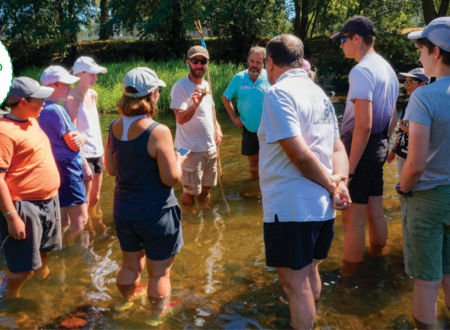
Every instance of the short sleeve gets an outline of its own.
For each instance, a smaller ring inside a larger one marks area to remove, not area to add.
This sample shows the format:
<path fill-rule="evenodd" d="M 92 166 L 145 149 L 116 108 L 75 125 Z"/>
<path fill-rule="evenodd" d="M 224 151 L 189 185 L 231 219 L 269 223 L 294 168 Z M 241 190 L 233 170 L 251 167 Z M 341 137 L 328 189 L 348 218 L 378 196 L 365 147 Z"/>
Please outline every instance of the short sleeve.
<path fill-rule="evenodd" d="M 0 172 L 3 172 L 8 170 L 11 164 L 12 159 L 14 154 L 14 143 L 8 135 L 3 132 L 0 132 Z"/>
<path fill-rule="evenodd" d="M 49 107 L 48 109 L 44 109 L 41 113 L 39 117 L 39 123 L 41 127 L 47 134 L 48 136 L 51 131 L 53 136 L 56 136 L 60 138 L 67 134 L 71 129 L 66 123 L 62 117 L 62 116 L 55 107 Z"/>
<path fill-rule="evenodd" d="M 351 71 L 349 77 L 349 87 L 350 85 L 348 96 L 347 96 L 352 102 L 356 99 L 360 99 L 372 101 L 374 90 L 374 80 L 372 75 L 370 71 L 364 67 L 356 66 Z"/>
<path fill-rule="evenodd" d="M 232 100 L 236 95 L 236 89 L 238 81 L 237 81 L 239 77 L 236 75 L 235 75 L 227 87 L 224 93 L 224 95 L 228 100 Z"/>
<path fill-rule="evenodd" d="M 404 119 L 407 120 L 423 124 L 427 126 L 431 126 L 432 122 L 433 116 L 429 109 L 431 108 L 426 106 L 426 102 L 422 99 L 420 93 L 419 89 L 412 93 L 406 109 L 405 115 Z"/>
<path fill-rule="evenodd" d="M 266 129 L 266 143 L 273 143 L 283 139 L 301 135 L 299 120 L 295 109 L 294 101 L 286 92 L 278 90 L 271 90 L 265 94 L 263 105 L 264 110 L 262 115 L 264 118 Z"/>
<path fill-rule="evenodd" d="M 337 118 L 335 114 L 335 111 L 333 115 L 334 117 L 334 139 L 340 138 L 339 126 Z"/>
<path fill-rule="evenodd" d="M 188 108 L 188 104 L 189 98 L 187 95 L 186 91 L 183 87 L 179 82 L 176 82 L 172 88 L 171 93 L 171 101 L 170 108 L 173 109 L 178 109 L 185 110 Z"/>

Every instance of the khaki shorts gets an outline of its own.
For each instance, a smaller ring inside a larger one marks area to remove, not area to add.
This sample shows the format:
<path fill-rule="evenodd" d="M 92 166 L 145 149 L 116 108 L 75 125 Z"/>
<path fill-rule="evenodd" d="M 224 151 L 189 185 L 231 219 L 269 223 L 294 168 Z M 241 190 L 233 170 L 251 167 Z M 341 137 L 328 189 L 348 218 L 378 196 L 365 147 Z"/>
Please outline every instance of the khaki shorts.
<path fill-rule="evenodd" d="M 217 185 L 217 151 L 206 152 L 192 152 L 188 154 L 183 164 L 181 182 L 183 186 L 183 192 L 196 196 L 200 194 L 203 186 L 210 187 Z"/>

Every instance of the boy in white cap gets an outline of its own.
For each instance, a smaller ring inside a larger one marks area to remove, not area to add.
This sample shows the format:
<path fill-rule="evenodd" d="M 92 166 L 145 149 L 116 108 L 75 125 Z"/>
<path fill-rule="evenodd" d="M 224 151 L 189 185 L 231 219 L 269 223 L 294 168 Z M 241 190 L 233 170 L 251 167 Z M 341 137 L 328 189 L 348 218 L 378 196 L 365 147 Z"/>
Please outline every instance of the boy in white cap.
<path fill-rule="evenodd" d="M 97 64 L 91 57 L 85 56 L 81 56 L 75 62 L 72 69 L 72 73 L 79 78 L 77 85 L 71 92 L 66 103 L 66 107 L 70 117 L 78 131 L 86 137 L 87 139 L 82 148 L 88 163 L 88 172 L 84 179 L 86 188 L 86 200 L 90 217 L 95 230 L 103 230 L 106 226 L 102 223 L 101 216 L 101 211 L 98 207 L 102 182 L 102 175 L 104 168 L 104 161 L 103 157 L 104 153 L 102 136 L 101 131 L 97 107 L 98 94 L 90 87 L 93 87 L 98 79 L 97 75 L 100 73 L 106 73 L 107 69 Z"/>
<path fill-rule="evenodd" d="M 0 220 L 1 245 L 3 246 L 9 271 L 4 280 L 2 298 L 15 298 L 19 296 L 21 287 L 29 276 L 34 272 L 41 278 L 45 278 L 49 273 L 47 265 L 47 252 L 61 250 L 61 223 L 59 211 L 58 190 L 60 183 L 58 172 L 51 150 L 50 143 L 46 135 L 39 126 L 37 119 L 42 108 L 43 99 L 50 96 L 53 92 L 53 88 L 41 87 L 37 81 L 27 77 L 19 77 L 14 79 L 8 98 L 11 112 L 0 119 Z"/>
<path fill-rule="evenodd" d="M 60 66 L 49 66 L 42 74 L 40 78 L 42 84 L 53 88 L 55 92 L 45 101 L 43 110 L 39 118 L 40 125 L 49 138 L 52 146 L 53 154 L 57 164 L 61 180 L 61 185 L 59 190 L 62 224 L 62 228 L 65 244 L 69 246 L 74 244 L 74 240 L 81 232 L 87 223 L 88 218 L 86 202 L 86 192 L 83 181 L 83 159 L 79 149 L 84 141 L 84 137 L 77 132 L 68 115 L 65 108 L 59 104 L 62 100 L 66 100 L 71 90 L 71 85 L 77 82 L 79 78 L 72 75 L 65 69 Z"/>
<path fill-rule="evenodd" d="M 398 155 L 397 160 L 398 172 L 401 173 L 402 168 L 404 164 L 407 154 L 408 142 L 408 121 L 403 120 L 405 113 L 407 102 L 410 100 L 406 100 L 406 105 L 402 108 L 401 115 L 401 119 L 398 123 L 397 136 L 394 145 L 390 151 L 388 155 L 387 162 L 391 163 Z M 399 73 L 399 76 L 405 79 L 405 87 L 408 98 L 410 97 L 411 93 L 419 87 L 428 84 L 430 80 L 424 73 L 423 68 L 415 68 L 406 73 L 404 72 Z"/>
<path fill-rule="evenodd" d="M 432 329 L 436 320 L 437 296 L 441 283 L 444 290 L 446 306 L 450 308 L 450 157 L 449 149 L 450 135 L 450 17 L 435 18 L 423 31 L 412 32 L 408 35 L 408 39 L 414 39 L 420 54 L 419 60 L 423 66 L 425 75 L 436 78 L 435 82 L 417 89 L 412 93 L 406 110 L 405 119 L 409 121 L 409 132 L 408 155 L 401 174 L 400 181 L 396 188 L 397 192 L 401 198 L 405 272 L 414 279 L 412 306 L 412 313 L 418 329 Z"/>

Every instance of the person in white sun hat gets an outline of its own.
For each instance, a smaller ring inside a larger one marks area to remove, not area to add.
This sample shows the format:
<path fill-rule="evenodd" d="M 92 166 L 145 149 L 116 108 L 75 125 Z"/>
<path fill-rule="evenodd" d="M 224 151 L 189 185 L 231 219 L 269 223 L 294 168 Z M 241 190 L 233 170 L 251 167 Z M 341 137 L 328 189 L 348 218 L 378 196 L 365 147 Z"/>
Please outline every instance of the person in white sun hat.
<path fill-rule="evenodd" d="M 70 119 L 65 108 L 59 104 L 61 101 L 66 100 L 71 90 L 71 86 L 79 80 L 79 78 L 70 74 L 66 69 L 60 66 L 54 65 L 45 69 L 41 75 L 40 80 L 43 85 L 54 88 L 53 94 L 46 98 L 43 109 L 39 117 L 39 124 L 48 137 L 52 147 L 52 151 L 60 174 L 61 182 L 59 189 L 59 199 L 61 211 L 62 231 L 64 235 L 64 241 L 67 246 L 73 245 L 76 239 L 87 224 L 88 218 L 86 203 L 86 190 L 83 181 L 83 160 L 80 149 L 85 139 L 76 129 Z M 85 167 L 89 166 L 85 163 Z"/>
<path fill-rule="evenodd" d="M 92 227 L 96 231 L 101 231 L 105 229 L 105 225 L 102 222 L 101 211 L 98 206 L 100 195 L 104 165 L 103 157 L 104 153 L 102 137 L 97 107 L 98 94 L 92 89 L 98 79 L 97 75 L 107 73 L 107 69 L 97 64 L 91 57 L 85 56 L 81 56 L 75 62 L 72 69 L 72 74 L 80 78 L 77 85 L 71 92 L 66 103 L 66 107 L 72 121 L 79 132 L 85 135 L 86 141 L 83 146 L 83 151 L 89 165 L 88 171 L 85 175 L 84 179 L 86 187 L 86 193 L 88 209 Z"/>

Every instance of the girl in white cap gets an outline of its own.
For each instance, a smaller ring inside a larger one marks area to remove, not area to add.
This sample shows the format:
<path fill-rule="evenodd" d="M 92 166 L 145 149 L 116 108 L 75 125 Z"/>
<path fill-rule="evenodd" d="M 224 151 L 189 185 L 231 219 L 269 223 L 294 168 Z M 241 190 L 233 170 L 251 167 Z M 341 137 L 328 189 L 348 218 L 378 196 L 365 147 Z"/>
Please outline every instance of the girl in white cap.
<path fill-rule="evenodd" d="M 80 78 L 76 86 L 71 92 L 66 103 L 66 108 L 75 126 L 79 132 L 85 135 L 86 141 L 83 146 L 83 151 L 89 165 L 84 176 L 84 180 L 86 188 L 86 200 L 90 217 L 95 230 L 101 230 L 105 229 L 105 225 L 101 222 L 101 211 L 97 208 L 100 197 L 100 193 L 102 182 L 102 174 L 104 167 L 103 154 L 104 154 L 102 138 L 97 107 L 98 94 L 92 88 L 98 79 L 96 74 L 108 72 L 106 68 L 99 65 L 90 57 L 80 56 L 75 62 L 72 71 L 74 75 Z"/>

